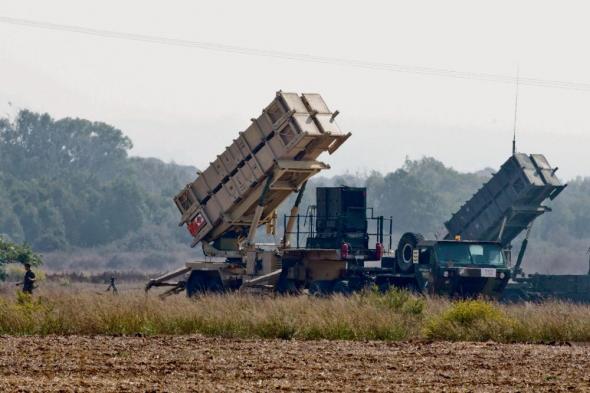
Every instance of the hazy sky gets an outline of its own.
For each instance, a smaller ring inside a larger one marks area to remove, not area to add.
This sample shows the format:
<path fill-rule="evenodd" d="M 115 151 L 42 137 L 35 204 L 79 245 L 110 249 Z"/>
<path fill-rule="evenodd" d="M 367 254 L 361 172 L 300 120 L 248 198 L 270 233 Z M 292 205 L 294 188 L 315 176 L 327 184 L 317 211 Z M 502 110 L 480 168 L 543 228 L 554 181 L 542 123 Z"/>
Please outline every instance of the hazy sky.
<path fill-rule="evenodd" d="M 104 38 L 0 24 L 0 112 L 4 114 L 21 107 L 48 112 L 55 117 L 71 116 L 104 121 L 121 129 L 134 140 L 133 154 L 204 167 L 273 99 L 276 90 L 321 93 L 331 108 L 340 110 L 339 125 L 354 135 L 333 157 L 324 157 L 333 167 L 332 173 L 395 170 L 406 157 L 433 156 L 462 171 L 499 166 L 510 154 L 515 92 L 514 85 L 291 61 Z M 364 2 L 325 1 L 157 1 L 5 1 L 0 2 L 0 16 L 150 35 L 332 57 L 484 73 L 515 75 L 518 64 L 521 76 L 590 84 L 590 24 L 586 21 L 590 10 L 583 2 L 500 1 Z M 521 86 L 518 111 L 519 151 L 544 153 L 564 178 L 590 174 L 590 92 Z"/>

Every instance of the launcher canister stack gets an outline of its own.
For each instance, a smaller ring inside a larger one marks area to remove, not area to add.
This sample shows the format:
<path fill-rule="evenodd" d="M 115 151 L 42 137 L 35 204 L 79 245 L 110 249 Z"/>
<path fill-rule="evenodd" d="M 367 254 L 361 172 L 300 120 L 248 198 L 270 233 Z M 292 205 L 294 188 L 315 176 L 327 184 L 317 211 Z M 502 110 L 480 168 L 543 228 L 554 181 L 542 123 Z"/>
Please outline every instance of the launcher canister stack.
<path fill-rule="evenodd" d="M 266 107 L 258 118 L 253 119 L 249 127 L 244 131 L 203 171 L 174 198 L 181 215 L 180 225 L 186 225 L 193 238 L 192 247 L 201 242 L 209 243 L 220 240 L 216 246 L 222 247 L 221 238 L 229 237 L 240 242 L 250 236 L 262 224 L 272 224 L 277 206 L 298 189 L 309 177 L 330 166 L 316 160 L 320 154 L 326 151 L 332 154 L 351 134 L 341 132 L 334 120 L 339 111 L 331 112 L 319 94 L 307 94 L 287 93 L 279 91 L 273 101 Z"/>
<path fill-rule="evenodd" d="M 550 209 L 542 204 L 546 199 L 553 200 L 566 187 L 555 175 L 557 168 L 552 168 L 544 156 L 540 154 L 530 154 L 516 153 L 507 160 L 496 174 L 478 190 L 476 194 L 459 209 L 445 225 L 448 231 L 447 239 L 452 239 L 456 236 L 460 236 L 463 240 L 498 241 L 505 247 L 523 231 L 527 229 L 534 219 Z"/>

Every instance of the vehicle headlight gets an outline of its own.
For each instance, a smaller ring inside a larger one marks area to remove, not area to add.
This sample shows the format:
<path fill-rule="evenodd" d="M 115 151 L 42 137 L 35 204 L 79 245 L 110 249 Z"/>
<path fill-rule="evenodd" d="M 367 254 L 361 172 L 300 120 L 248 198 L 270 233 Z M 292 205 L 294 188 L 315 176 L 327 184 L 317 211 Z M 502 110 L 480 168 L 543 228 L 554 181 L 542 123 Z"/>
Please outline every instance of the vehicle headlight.
<path fill-rule="evenodd" d="M 443 273 L 443 277 L 445 277 L 445 278 L 449 277 L 449 272 L 448 271 L 444 271 Z"/>
<path fill-rule="evenodd" d="M 501 279 L 504 279 L 506 276 L 504 272 L 502 272 L 499 274 L 499 278 Z"/>

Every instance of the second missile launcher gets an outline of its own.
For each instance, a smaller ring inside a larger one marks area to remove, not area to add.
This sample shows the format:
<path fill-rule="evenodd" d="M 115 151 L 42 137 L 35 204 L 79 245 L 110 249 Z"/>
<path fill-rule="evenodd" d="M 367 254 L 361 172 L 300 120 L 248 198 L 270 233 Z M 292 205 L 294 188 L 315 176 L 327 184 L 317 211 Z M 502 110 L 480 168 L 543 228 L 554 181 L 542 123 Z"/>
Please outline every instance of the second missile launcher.
<path fill-rule="evenodd" d="M 452 239 L 458 236 L 466 240 L 497 241 L 504 246 L 508 245 L 533 222 L 535 218 L 550 210 L 541 204 L 547 199 L 553 200 L 566 186 L 555 176 L 556 168 L 552 168 L 544 156 L 540 154 L 530 154 L 516 153 L 507 160 L 496 174 L 477 191 L 475 195 L 460 208 L 445 224 L 448 233 L 446 239 Z"/>

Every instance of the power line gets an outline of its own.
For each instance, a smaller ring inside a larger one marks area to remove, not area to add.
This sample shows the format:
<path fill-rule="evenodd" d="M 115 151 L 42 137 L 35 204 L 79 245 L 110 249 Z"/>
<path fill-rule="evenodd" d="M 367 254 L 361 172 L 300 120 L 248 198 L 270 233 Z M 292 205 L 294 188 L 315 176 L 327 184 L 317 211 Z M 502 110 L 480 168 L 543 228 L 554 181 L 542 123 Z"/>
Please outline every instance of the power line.
<path fill-rule="evenodd" d="M 374 62 L 343 58 L 320 56 L 308 54 L 260 49 L 209 42 L 173 38 L 97 29 L 79 26 L 59 24 L 0 16 L 0 23 L 50 30 L 82 34 L 100 37 L 165 45 L 196 48 L 204 50 L 261 57 L 274 58 L 312 63 L 337 65 L 364 69 L 406 73 L 439 77 L 485 81 L 489 82 L 515 84 L 516 80 L 514 76 L 500 74 L 471 72 L 411 65 Z M 590 83 L 584 83 L 532 78 L 518 77 L 518 83 L 522 85 L 582 91 L 590 91 Z"/>

